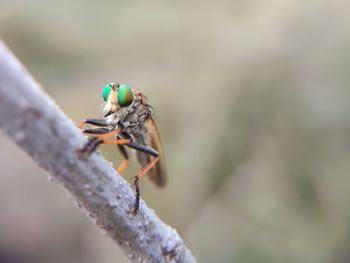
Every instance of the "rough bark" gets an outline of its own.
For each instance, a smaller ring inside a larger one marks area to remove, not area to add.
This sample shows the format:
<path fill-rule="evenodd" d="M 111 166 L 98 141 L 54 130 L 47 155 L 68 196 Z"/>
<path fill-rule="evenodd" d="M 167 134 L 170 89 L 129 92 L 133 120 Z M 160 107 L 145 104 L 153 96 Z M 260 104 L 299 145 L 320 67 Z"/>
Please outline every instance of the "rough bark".
<path fill-rule="evenodd" d="M 50 177 L 65 189 L 76 203 L 78 207 L 85 211 L 102 231 L 117 243 L 128 258 L 134 262 L 195 262 L 194 258 L 176 231 L 164 223 L 142 202 L 137 217 L 129 213 L 134 201 L 134 193 L 127 183 L 98 152 L 93 154 L 88 158 L 82 159 L 75 152 L 84 145 L 86 139 L 72 121 L 70 121 L 53 101 L 42 89 L 4 44 L 0 40 L 0 129 L 14 142 L 21 148 L 43 169 L 48 173 Z"/>

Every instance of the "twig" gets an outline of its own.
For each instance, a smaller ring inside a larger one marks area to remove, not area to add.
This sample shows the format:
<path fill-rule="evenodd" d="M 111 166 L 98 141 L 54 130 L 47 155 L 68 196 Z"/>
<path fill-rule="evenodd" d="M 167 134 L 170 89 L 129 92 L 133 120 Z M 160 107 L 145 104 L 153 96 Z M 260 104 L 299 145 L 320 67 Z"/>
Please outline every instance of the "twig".
<path fill-rule="evenodd" d="M 94 153 L 87 159 L 81 159 L 76 153 L 77 149 L 83 148 L 86 139 L 75 126 L 40 87 L 4 44 L 0 40 L 0 129 L 21 148 L 43 169 L 47 171 L 50 177 L 68 191 L 78 206 L 83 209 L 100 228 L 121 247 L 126 256 L 134 262 L 196 262 L 190 251 L 186 247 L 176 231 L 162 222 L 143 202 L 136 217 L 130 213 L 134 200 L 134 195 L 131 189 L 124 179 L 120 176 L 116 172 L 99 153 Z"/>

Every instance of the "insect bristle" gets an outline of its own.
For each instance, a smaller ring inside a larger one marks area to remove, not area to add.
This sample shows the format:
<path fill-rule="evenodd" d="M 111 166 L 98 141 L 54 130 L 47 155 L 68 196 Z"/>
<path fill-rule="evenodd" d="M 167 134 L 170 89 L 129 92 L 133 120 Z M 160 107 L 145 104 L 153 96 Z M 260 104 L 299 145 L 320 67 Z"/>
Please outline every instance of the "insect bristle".
<path fill-rule="evenodd" d="M 105 108 L 105 106 L 107 102 L 103 102 L 102 104 L 98 106 L 98 109 L 102 109 L 104 106 Z"/>

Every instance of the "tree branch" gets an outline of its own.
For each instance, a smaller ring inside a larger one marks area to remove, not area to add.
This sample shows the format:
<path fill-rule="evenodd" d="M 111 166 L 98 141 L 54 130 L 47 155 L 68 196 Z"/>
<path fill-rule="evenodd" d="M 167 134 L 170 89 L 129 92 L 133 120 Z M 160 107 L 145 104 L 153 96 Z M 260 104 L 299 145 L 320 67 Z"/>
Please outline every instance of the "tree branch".
<path fill-rule="evenodd" d="M 142 202 L 137 217 L 129 213 L 134 203 L 134 196 L 133 192 L 125 180 L 120 176 L 116 172 L 99 153 L 94 153 L 87 159 L 81 159 L 76 153 L 77 149 L 82 148 L 86 140 L 74 123 L 68 119 L 58 107 L 40 87 L 4 44 L 0 40 L 0 128 L 7 136 L 24 150 L 40 167 L 48 172 L 50 177 L 68 191 L 79 207 L 81 207 L 102 230 L 119 245 L 125 254 L 134 262 L 195 262 L 194 258 L 175 230 L 165 224 Z"/>

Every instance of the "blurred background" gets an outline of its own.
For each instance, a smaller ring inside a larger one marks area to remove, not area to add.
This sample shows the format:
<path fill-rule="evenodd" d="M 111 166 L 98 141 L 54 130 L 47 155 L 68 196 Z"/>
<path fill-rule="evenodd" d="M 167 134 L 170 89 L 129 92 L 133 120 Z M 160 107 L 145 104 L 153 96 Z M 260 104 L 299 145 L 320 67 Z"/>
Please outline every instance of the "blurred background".
<path fill-rule="evenodd" d="M 155 108 L 157 121 L 165 150 L 169 174 L 168 187 L 159 190 L 145 179 L 141 184 L 144 201 L 166 222 L 177 229 L 200 262 L 350 262 L 350 73 L 350 2 L 346 0 L 322 1 L 269 0 L 233 1 L 78 1 L 0 0 L 0 36 L 67 115 L 76 123 L 88 117 L 101 117 L 102 87 L 111 80 L 126 83 L 146 94 Z M 46 175 L 18 148 L 4 136 L 0 135 L 0 263 L 45 262 L 128 262 L 120 250 L 82 213 L 56 184 L 49 182 Z M 117 149 L 111 146 L 100 149 L 116 168 L 122 159 Z M 128 181 L 138 169 L 137 163 L 133 162 L 124 175 Z"/>

